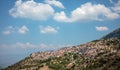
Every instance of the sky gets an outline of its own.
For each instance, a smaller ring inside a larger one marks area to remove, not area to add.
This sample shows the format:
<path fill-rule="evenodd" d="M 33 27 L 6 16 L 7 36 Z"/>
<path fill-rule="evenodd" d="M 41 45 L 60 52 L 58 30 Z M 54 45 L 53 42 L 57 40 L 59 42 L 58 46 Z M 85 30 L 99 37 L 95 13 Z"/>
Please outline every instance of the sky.
<path fill-rule="evenodd" d="M 13 64 L 26 57 L 33 52 L 43 51 L 50 50 L 59 49 L 57 48 L 65 47 L 82 44 L 90 41 L 98 39 L 102 37 L 112 31 L 120 27 L 120 0 L 1 0 L 0 3 L 0 66 L 5 67 L 9 65 Z"/>

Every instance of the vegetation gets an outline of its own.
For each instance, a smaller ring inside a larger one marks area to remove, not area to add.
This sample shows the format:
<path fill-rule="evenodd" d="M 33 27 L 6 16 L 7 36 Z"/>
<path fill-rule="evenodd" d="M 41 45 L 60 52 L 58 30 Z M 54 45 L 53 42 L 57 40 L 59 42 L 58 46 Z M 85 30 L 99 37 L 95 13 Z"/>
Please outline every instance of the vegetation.
<path fill-rule="evenodd" d="M 120 37 L 115 38 L 111 38 L 107 39 L 108 38 L 98 40 L 94 40 L 88 43 L 77 46 L 76 46 L 69 48 L 65 48 L 55 51 L 49 52 L 45 52 L 39 53 L 41 52 L 35 53 L 33 54 L 28 57 L 27 57 L 19 62 L 11 66 L 9 66 L 3 70 L 40 70 L 46 67 L 46 69 L 53 70 L 120 70 Z M 111 36 L 110 34 L 109 36 Z"/>

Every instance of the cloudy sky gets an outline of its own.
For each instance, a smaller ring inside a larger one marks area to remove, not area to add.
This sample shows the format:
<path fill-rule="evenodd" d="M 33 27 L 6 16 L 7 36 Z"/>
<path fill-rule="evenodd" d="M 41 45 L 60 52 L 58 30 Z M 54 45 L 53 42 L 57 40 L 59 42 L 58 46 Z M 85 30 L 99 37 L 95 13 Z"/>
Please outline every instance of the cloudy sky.
<path fill-rule="evenodd" d="M 93 40 L 98 39 L 107 34 L 115 29 L 120 27 L 120 0 L 1 0 L 0 3 L 0 66 L 4 67 L 8 65 L 12 64 L 16 62 L 30 54 L 30 53 L 39 51 L 56 49 L 62 47 L 66 46 L 77 45 Z"/>

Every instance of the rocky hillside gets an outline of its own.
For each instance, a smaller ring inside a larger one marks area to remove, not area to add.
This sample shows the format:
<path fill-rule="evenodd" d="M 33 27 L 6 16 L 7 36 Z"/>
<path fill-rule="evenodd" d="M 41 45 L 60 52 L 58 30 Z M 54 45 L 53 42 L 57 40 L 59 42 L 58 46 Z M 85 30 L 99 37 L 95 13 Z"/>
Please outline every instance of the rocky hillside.
<path fill-rule="evenodd" d="M 58 50 L 54 51 L 46 52 L 39 52 L 33 53 L 24 59 L 13 65 L 9 66 L 3 70 L 120 70 L 120 38 L 118 37 L 109 37 L 111 38 L 104 39 L 104 38 L 99 40 L 95 40 L 87 43 L 76 46 L 62 48 Z M 120 34 L 120 32 L 117 33 Z"/>

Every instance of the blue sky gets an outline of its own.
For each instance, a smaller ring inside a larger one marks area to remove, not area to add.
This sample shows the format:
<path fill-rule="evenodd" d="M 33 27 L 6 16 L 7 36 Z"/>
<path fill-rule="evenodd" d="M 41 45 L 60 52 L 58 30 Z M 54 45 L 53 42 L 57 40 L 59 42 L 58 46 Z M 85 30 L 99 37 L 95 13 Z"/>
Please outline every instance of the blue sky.
<path fill-rule="evenodd" d="M 22 59 L 30 54 L 30 53 L 40 51 L 57 49 L 63 47 L 68 46 L 77 45 L 88 42 L 92 40 L 98 39 L 107 34 L 115 29 L 120 27 L 120 0 L 1 0 L 0 5 L 0 66 L 4 67 L 14 63 Z"/>

